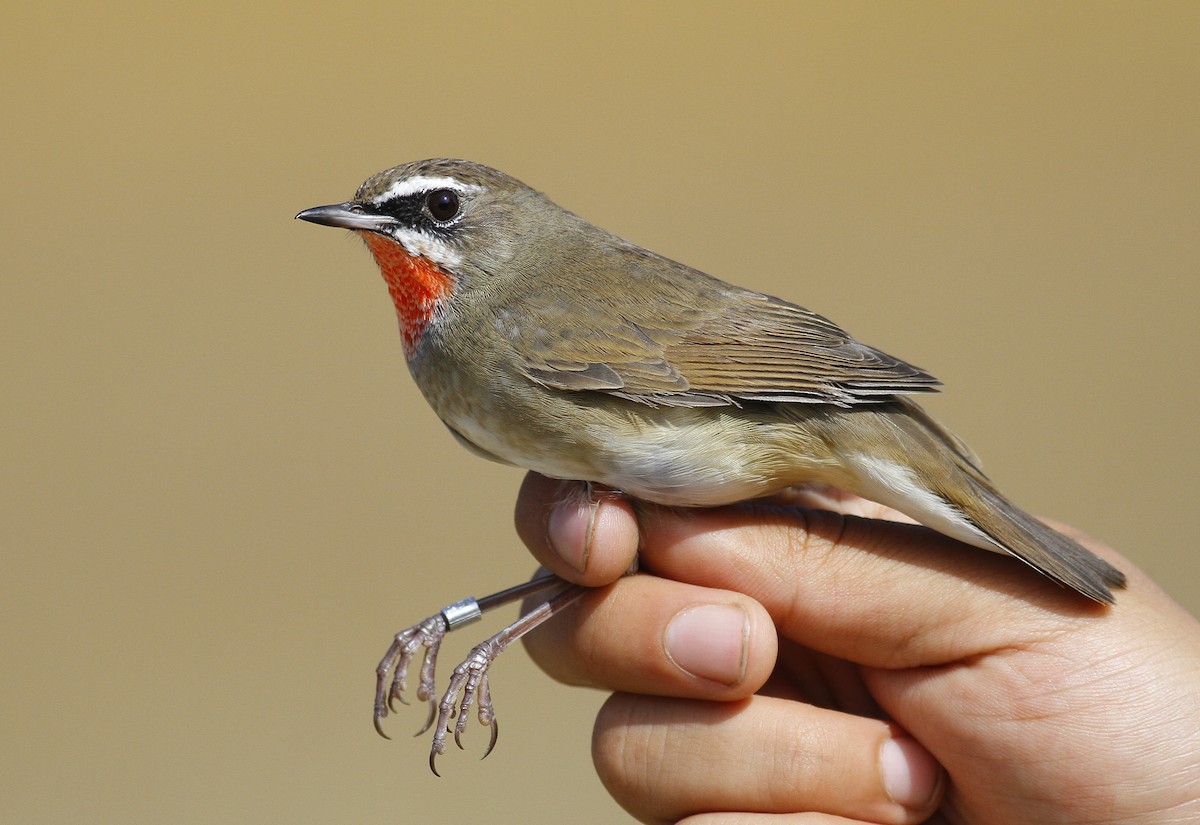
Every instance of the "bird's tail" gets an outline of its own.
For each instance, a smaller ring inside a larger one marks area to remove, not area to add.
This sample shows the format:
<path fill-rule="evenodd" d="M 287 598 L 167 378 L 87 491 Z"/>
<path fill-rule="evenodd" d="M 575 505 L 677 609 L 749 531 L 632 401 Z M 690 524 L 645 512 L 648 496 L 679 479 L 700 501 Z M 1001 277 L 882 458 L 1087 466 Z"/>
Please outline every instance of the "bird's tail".
<path fill-rule="evenodd" d="M 1112 588 L 1124 588 L 1126 581 L 1123 573 L 1067 536 L 1045 525 L 1008 501 L 989 483 L 969 478 L 971 494 L 955 504 L 971 522 L 1002 548 L 1054 580 L 1098 602 L 1113 604 Z"/>
<path fill-rule="evenodd" d="M 872 445 L 855 453 L 842 452 L 843 461 L 854 473 L 861 488 L 855 492 L 905 513 L 925 525 L 976 546 L 1013 555 L 1050 578 L 1100 603 L 1114 603 L 1113 590 L 1126 586 L 1123 573 L 1070 538 L 1038 521 L 1005 498 L 979 468 L 977 459 L 964 444 L 912 401 L 902 397 L 886 404 L 856 409 L 853 415 L 834 416 L 826 421 L 839 421 L 856 432 L 838 434 L 840 444 Z"/>

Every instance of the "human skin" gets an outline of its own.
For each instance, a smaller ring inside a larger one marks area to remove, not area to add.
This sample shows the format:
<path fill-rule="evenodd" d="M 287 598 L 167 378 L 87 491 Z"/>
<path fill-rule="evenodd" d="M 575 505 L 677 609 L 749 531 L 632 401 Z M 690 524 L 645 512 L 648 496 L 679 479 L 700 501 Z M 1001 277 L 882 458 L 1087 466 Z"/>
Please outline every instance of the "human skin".
<path fill-rule="evenodd" d="M 529 474 L 517 504 L 517 529 L 540 563 L 565 579 L 601 589 L 527 638 L 526 647 L 543 670 L 562 682 L 614 691 L 597 718 L 593 741 L 595 767 L 614 799 L 643 822 L 732 823 L 1179 823 L 1200 821 L 1200 625 L 1124 557 L 1076 532 L 1059 526 L 1127 573 L 1130 582 L 1111 609 L 1095 604 L 1046 580 L 1013 559 L 967 547 L 869 502 L 825 491 L 806 492 L 787 504 L 758 502 L 704 511 L 659 508 Z M 641 574 L 623 577 L 636 552 Z"/>

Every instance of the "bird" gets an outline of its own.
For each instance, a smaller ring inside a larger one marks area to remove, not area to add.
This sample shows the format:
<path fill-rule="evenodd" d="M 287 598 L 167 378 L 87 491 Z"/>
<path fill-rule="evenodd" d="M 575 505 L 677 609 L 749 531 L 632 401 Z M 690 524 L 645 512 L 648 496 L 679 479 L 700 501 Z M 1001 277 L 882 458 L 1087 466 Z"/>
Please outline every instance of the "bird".
<path fill-rule="evenodd" d="M 404 357 L 417 387 L 456 440 L 484 458 L 553 477 L 604 485 L 640 501 L 673 507 L 713 507 L 770 496 L 804 485 L 827 485 L 892 508 L 966 545 L 1015 557 L 1043 575 L 1097 603 L 1111 605 L 1126 581 L 1121 571 L 1010 502 L 985 474 L 972 450 L 910 397 L 939 390 L 940 382 L 923 369 L 855 340 L 835 323 L 795 303 L 726 282 L 616 236 L 558 205 L 542 193 L 501 171 L 468 160 L 439 158 L 401 164 L 368 177 L 349 201 L 304 210 L 295 217 L 361 235 L 381 272 L 397 314 Z M 376 726 L 394 697 L 401 699 L 411 646 L 430 642 L 429 628 L 453 623 L 441 614 L 425 621 L 426 631 L 397 640 L 377 671 Z M 477 693 L 485 710 L 490 650 L 456 688 Z M 432 692 L 433 683 L 423 679 L 419 695 Z"/>

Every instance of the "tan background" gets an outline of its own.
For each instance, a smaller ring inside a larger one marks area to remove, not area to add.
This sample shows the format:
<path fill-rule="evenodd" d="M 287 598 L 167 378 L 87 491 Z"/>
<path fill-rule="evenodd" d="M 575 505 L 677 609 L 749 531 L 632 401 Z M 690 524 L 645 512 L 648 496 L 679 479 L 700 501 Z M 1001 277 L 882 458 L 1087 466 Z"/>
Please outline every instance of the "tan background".
<path fill-rule="evenodd" d="M 455 598 L 520 581 L 532 567 L 509 526 L 519 472 L 486 465 L 457 447 L 426 408 L 404 371 L 391 306 L 361 244 L 291 219 L 300 208 L 345 198 L 372 171 L 434 154 L 471 157 L 508 170 L 607 228 L 695 266 L 817 308 L 869 342 L 929 368 L 948 384 L 932 407 L 976 447 L 1001 485 L 1033 510 L 1075 523 L 1122 549 L 1194 612 L 1200 607 L 1195 531 L 1200 185 L 1200 7 L 1193 3 L 925 5 L 647 5 L 321 3 L 123 4 L 13 4 L 0 35 L 3 394 L 0 609 L 0 820 L 7 822 L 604 822 L 622 818 L 592 774 L 587 741 L 600 694 L 553 685 L 514 650 L 497 669 L 494 688 L 505 728 L 496 754 L 478 764 L 485 733 L 472 725 L 469 753 L 444 760 L 445 779 L 429 776 L 415 709 L 395 722 L 396 742 L 378 740 L 368 723 L 373 667 L 393 631 Z"/>

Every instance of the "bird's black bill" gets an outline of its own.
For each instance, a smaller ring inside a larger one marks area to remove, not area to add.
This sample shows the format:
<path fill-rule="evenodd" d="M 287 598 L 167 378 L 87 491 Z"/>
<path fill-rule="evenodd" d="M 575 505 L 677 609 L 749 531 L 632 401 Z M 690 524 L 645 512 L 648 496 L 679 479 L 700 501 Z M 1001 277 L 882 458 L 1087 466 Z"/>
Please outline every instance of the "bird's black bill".
<path fill-rule="evenodd" d="M 372 214 L 363 211 L 361 207 L 353 203 L 342 203 L 315 207 L 299 212 L 295 218 L 322 225 L 355 230 L 380 230 L 395 224 L 395 219 L 389 216 Z"/>

